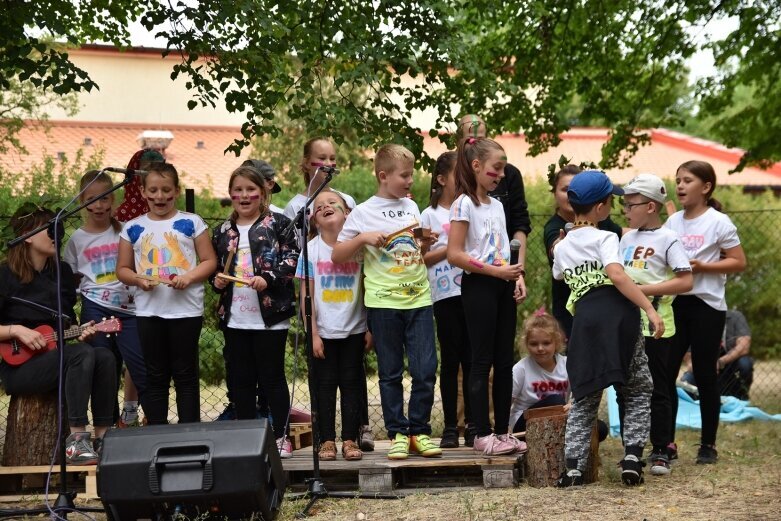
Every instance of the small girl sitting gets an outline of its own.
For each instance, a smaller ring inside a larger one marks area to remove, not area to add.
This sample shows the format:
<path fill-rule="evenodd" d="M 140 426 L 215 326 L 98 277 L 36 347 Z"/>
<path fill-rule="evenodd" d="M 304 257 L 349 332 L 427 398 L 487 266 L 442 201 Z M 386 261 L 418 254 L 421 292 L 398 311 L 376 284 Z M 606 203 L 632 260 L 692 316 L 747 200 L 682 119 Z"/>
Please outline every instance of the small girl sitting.
<path fill-rule="evenodd" d="M 557 353 L 564 344 L 564 336 L 556 318 L 544 312 L 537 312 L 525 321 L 522 339 L 529 354 L 513 366 L 513 382 L 510 424 L 513 433 L 526 432 L 526 422 L 523 413 L 528 409 L 557 405 L 565 405 L 568 401 L 570 393 L 566 363 L 567 357 Z"/>

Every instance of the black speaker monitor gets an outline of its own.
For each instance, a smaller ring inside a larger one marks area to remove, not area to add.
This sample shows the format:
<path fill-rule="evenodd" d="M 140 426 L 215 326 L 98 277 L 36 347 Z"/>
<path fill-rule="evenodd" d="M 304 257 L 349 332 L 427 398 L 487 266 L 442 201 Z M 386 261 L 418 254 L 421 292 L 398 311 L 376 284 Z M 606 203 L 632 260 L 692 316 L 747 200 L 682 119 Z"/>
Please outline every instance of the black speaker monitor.
<path fill-rule="evenodd" d="M 266 419 L 153 426 L 109 431 L 105 437 L 102 457 L 97 469 L 98 493 L 111 521 L 149 520 L 180 514 L 192 519 L 205 514 L 234 519 L 260 515 L 265 521 L 276 518 L 284 493 L 285 485 L 283 471 L 273 433 Z"/>

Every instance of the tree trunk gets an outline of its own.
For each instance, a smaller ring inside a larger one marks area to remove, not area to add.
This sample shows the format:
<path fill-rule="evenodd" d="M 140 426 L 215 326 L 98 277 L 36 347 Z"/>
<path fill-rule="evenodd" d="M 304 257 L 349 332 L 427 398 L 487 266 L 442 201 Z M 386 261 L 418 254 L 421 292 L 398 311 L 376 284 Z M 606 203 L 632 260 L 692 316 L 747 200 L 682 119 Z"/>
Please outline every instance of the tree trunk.
<path fill-rule="evenodd" d="M 57 391 L 50 393 L 25 396 L 14 395 L 11 399 L 8 413 L 5 442 L 2 462 L 3 466 L 15 466 L 48 465 L 51 459 L 52 452 L 57 442 Z"/>
<path fill-rule="evenodd" d="M 564 446 L 567 415 L 562 406 L 553 406 L 526 410 L 526 439 L 528 450 L 526 457 L 526 478 L 529 485 L 535 487 L 553 486 L 566 467 L 566 461 L 564 455 Z M 598 467 L 599 463 L 598 448 L 598 437 L 595 423 L 592 433 L 587 469 L 584 475 L 584 483 L 594 483 L 598 478 Z"/>

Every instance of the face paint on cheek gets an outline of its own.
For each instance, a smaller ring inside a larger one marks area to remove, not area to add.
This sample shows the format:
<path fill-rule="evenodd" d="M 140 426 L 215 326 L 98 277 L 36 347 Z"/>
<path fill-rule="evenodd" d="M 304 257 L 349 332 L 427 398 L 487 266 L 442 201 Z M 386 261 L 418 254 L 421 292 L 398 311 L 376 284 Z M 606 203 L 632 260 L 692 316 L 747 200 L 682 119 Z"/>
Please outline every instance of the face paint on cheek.
<path fill-rule="evenodd" d="M 486 175 L 492 178 L 495 178 L 499 177 L 499 174 L 495 172 L 489 171 L 485 173 L 487 174 Z"/>
<path fill-rule="evenodd" d="M 339 204 L 332 204 L 331 207 L 332 209 L 337 210 L 344 214 L 345 214 L 345 209 Z"/>
<path fill-rule="evenodd" d="M 167 203 L 173 201 L 175 198 L 172 196 L 167 198 L 163 201 Z"/>

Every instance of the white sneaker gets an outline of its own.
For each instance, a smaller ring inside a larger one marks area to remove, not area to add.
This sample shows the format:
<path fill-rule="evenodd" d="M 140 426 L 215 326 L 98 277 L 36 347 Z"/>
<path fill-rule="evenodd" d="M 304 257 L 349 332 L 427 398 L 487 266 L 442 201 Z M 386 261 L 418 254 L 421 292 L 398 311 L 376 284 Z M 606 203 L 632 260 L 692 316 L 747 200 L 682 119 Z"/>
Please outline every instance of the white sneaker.
<path fill-rule="evenodd" d="M 286 435 L 276 440 L 277 447 L 279 451 L 279 454 L 282 459 L 287 459 L 292 457 L 292 444 L 290 440 Z"/>

